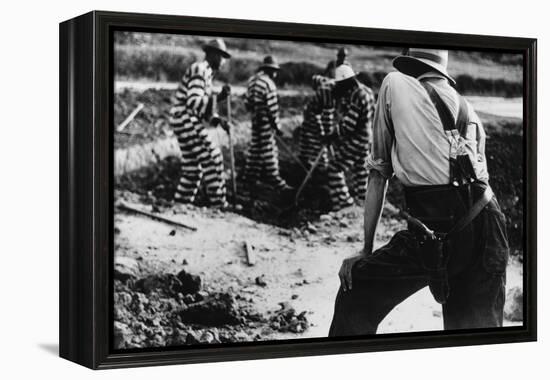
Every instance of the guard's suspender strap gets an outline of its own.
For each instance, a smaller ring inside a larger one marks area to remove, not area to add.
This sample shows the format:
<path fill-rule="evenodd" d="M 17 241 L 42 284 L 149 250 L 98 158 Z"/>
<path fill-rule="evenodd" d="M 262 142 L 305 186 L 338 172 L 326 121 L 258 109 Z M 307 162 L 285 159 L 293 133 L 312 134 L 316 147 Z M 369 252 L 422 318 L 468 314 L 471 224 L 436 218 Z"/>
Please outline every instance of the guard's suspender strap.
<path fill-rule="evenodd" d="M 462 96 L 458 95 L 459 99 L 459 109 L 456 123 L 450 110 L 432 85 L 425 81 L 420 82 L 426 90 L 430 98 L 436 109 L 445 131 L 456 129 L 463 138 L 466 134 L 466 128 L 469 121 L 468 118 L 468 107 L 466 101 Z"/>

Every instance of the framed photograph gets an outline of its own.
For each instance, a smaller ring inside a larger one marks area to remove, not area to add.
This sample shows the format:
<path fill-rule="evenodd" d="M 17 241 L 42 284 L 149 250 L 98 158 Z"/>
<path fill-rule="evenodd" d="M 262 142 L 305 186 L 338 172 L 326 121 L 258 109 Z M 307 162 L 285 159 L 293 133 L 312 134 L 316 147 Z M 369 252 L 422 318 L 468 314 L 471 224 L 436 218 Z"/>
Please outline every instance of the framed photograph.
<path fill-rule="evenodd" d="M 94 11 L 60 24 L 60 356 L 93 369 L 531 341 L 536 339 L 536 39 L 190 17 Z"/>

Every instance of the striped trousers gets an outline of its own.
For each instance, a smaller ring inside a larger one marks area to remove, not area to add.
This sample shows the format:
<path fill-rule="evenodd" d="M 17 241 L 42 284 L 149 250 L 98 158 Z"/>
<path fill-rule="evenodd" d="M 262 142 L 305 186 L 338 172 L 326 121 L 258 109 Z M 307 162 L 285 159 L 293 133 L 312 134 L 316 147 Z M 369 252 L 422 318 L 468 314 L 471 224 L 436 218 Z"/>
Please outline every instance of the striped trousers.
<path fill-rule="evenodd" d="M 196 117 L 183 112 L 171 114 L 170 123 L 177 137 L 181 153 L 181 174 L 174 197 L 176 201 L 183 203 L 193 203 L 202 182 L 204 185 L 209 202 L 213 206 L 226 206 L 225 185 L 223 174 L 223 158 L 220 150 L 213 141 L 200 121 Z"/>
<path fill-rule="evenodd" d="M 329 159 L 326 147 L 321 143 L 321 136 L 325 135 L 326 131 L 323 130 L 322 123 L 322 119 L 324 115 L 316 113 L 311 110 L 311 105 L 308 105 L 304 113 L 304 117 L 299 136 L 300 148 L 299 158 L 307 167 L 311 166 L 321 150 L 323 150 L 323 154 L 319 163 L 318 168 L 323 169 L 327 168 Z"/>
<path fill-rule="evenodd" d="M 334 147 L 334 155 L 329 163 L 327 172 L 329 189 L 329 195 L 333 210 L 338 210 L 353 204 L 354 199 L 362 203 L 365 199 L 368 176 L 368 171 L 366 168 L 366 164 L 368 152 L 367 148 L 362 149 L 352 144 L 342 144 L 344 145 Z M 349 188 L 346 180 L 346 172 L 348 173 L 349 183 Z"/>
<path fill-rule="evenodd" d="M 252 127 L 252 136 L 247 155 L 244 173 L 244 182 L 251 186 L 255 186 L 257 182 L 261 182 L 267 184 L 277 190 L 284 190 L 289 188 L 284 179 L 281 178 L 279 171 L 279 166 L 278 149 L 274 137 L 274 131 L 269 123 L 255 123 L 253 120 Z"/>

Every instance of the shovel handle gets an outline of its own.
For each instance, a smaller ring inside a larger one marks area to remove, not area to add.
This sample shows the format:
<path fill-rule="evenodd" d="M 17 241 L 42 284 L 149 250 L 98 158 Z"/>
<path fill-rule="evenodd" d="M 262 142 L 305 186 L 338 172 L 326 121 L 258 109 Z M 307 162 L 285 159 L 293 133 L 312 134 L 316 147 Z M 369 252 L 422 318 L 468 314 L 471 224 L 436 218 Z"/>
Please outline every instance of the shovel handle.
<path fill-rule="evenodd" d="M 325 150 L 321 149 L 316 157 L 314 162 L 309 170 L 306 175 L 296 194 L 295 199 L 295 205 L 297 205 L 301 193 L 305 187 L 310 178 L 320 162 L 323 155 L 324 151 Z"/>
<path fill-rule="evenodd" d="M 232 136 L 231 123 L 231 95 L 229 94 L 226 99 L 227 105 L 227 116 L 228 122 L 230 126 L 228 130 L 229 148 L 230 152 L 231 177 L 232 184 L 233 198 L 233 203 L 235 206 L 236 202 L 237 193 L 236 180 L 235 161 L 234 152 L 234 148 Z"/>

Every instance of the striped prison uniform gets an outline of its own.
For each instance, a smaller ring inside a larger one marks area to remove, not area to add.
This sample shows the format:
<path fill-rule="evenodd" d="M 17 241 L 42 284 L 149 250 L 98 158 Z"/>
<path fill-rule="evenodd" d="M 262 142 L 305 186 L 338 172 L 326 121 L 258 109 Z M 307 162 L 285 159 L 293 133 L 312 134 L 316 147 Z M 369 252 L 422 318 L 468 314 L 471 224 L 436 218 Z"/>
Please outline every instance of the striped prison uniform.
<path fill-rule="evenodd" d="M 322 143 L 320 137 L 332 133 L 334 120 L 335 104 L 332 93 L 334 86 L 334 81 L 327 77 L 320 75 L 314 75 L 312 79 L 314 92 L 313 96 L 307 104 L 304 113 L 304 117 L 299 136 L 300 146 L 300 160 L 309 166 L 311 166 L 321 150 L 324 152 L 319 163 L 319 168 L 327 169 L 328 163 L 328 156 L 326 147 Z"/>
<path fill-rule="evenodd" d="M 193 63 L 185 72 L 177 89 L 174 102 L 170 112 L 170 123 L 177 137 L 181 153 L 181 176 L 175 194 L 175 200 L 184 203 L 193 203 L 202 181 L 206 189 L 206 193 L 212 206 L 225 206 L 225 185 L 223 175 L 223 161 L 220 149 L 212 140 L 204 125 L 211 113 L 210 104 L 212 93 L 212 82 L 213 72 L 207 61 Z"/>
<path fill-rule="evenodd" d="M 364 201 L 366 190 L 368 175 L 366 164 L 372 137 L 372 124 L 375 106 L 375 98 L 371 89 L 358 82 L 358 86 L 354 89 L 337 104 L 338 112 L 338 130 L 339 138 L 333 147 L 334 156 L 329 163 L 328 174 L 330 197 L 333 209 L 337 210 L 353 203 L 352 195 L 359 201 Z M 350 190 L 346 184 L 345 171 L 349 171 Z"/>
<path fill-rule="evenodd" d="M 276 85 L 268 75 L 260 71 L 249 79 L 246 97 L 245 101 L 247 109 L 252 113 L 252 121 L 251 140 L 247 154 L 244 175 L 244 180 L 247 184 L 255 186 L 257 182 L 262 182 L 278 190 L 286 189 L 288 186 L 284 180 L 280 177 L 279 168 L 278 150 L 275 141 L 274 134 L 279 127 L 279 109 Z"/>

